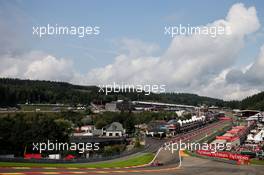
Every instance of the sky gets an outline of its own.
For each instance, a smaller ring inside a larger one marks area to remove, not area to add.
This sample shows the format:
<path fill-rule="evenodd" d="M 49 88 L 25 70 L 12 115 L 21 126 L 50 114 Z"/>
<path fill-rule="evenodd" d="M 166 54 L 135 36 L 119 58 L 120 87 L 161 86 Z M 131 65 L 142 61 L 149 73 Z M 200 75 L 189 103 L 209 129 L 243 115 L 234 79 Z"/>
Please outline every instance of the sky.
<path fill-rule="evenodd" d="M 83 85 L 97 85 L 117 83 L 138 84 L 165 84 L 167 92 L 185 92 L 229 100 L 238 100 L 264 90 L 264 4 L 263 0 L 234 1 L 230 0 L 216 1 L 205 0 L 199 1 L 164 1 L 138 0 L 130 1 L 112 0 L 108 1 L 98 0 L 94 1 L 78 0 L 53 1 L 13 0 L 0 0 L 0 77 L 62 81 Z M 195 26 L 208 26 L 227 25 L 231 26 L 232 34 L 228 36 L 218 36 L 214 38 L 207 36 L 177 36 L 172 38 L 164 34 L 164 26 L 176 26 L 180 24 Z M 48 35 L 41 37 L 33 35 L 32 28 L 38 26 L 47 26 L 48 24 L 62 26 L 100 26 L 100 34 L 82 37 L 65 35 Z"/>

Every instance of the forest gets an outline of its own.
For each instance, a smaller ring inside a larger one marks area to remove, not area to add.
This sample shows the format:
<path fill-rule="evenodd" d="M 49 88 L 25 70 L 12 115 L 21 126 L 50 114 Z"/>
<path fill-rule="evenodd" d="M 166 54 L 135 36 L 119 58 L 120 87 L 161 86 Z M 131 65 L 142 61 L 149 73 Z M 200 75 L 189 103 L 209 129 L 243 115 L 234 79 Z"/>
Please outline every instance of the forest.
<path fill-rule="evenodd" d="M 69 83 L 63 82 L 46 81 L 32 80 L 25 80 L 5 78 L 0 78 L 0 107 L 15 107 L 19 104 L 62 104 L 75 105 L 79 104 L 88 105 L 92 102 L 102 104 L 116 100 L 120 100 L 124 99 L 129 100 L 152 101 L 168 103 L 191 105 L 197 106 L 200 105 L 214 106 L 225 107 L 233 109 L 253 109 L 264 110 L 264 92 L 246 98 L 240 101 L 226 101 L 219 99 L 201 96 L 195 94 L 185 93 L 150 93 L 150 95 L 145 95 L 145 93 L 127 92 L 111 93 L 107 95 L 99 92 L 99 87 L 95 86 L 86 86 L 74 85 Z"/>

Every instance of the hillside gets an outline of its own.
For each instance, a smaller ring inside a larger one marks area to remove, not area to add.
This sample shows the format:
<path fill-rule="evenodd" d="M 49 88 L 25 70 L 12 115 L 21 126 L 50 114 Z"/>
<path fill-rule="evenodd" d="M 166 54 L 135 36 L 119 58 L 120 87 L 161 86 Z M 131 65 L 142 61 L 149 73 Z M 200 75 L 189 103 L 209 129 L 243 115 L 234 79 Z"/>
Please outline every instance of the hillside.
<path fill-rule="evenodd" d="M 96 98 L 92 95 L 97 95 L 93 92 L 96 92 L 98 88 L 94 86 L 78 86 L 67 83 L 62 82 L 40 81 L 25 80 L 13 79 L 6 79 L 0 78 L 0 106 L 15 106 L 16 104 L 23 103 L 68 103 L 68 104 L 75 103 L 85 103 L 90 102 L 91 99 Z"/>
<path fill-rule="evenodd" d="M 240 104 L 241 109 L 253 109 L 260 110 L 264 111 L 264 92 L 262 92 L 257 94 L 256 94 L 250 97 L 248 97 L 241 101 Z"/>
<path fill-rule="evenodd" d="M 173 93 L 151 94 L 147 96 L 143 93 L 139 94 L 130 92 L 131 93 L 114 93 L 107 95 L 102 93 L 98 93 L 99 88 L 95 86 L 85 86 L 73 85 L 69 83 L 61 82 L 44 81 L 32 80 L 25 80 L 5 78 L 0 78 L 0 106 L 4 107 L 9 106 L 15 106 L 20 103 L 22 104 L 26 103 L 52 103 L 77 104 L 79 103 L 84 104 L 89 104 L 91 101 L 103 103 L 119 99 L 139 100 L 146 101 L 155 101 L 169 103 L 183 104 L 194 105 L 204 104 L 211 105 L 224 106 L 227 104 L 222 100 L 206 97 L 199 96 L 195 94 L 181 93 Z"/>

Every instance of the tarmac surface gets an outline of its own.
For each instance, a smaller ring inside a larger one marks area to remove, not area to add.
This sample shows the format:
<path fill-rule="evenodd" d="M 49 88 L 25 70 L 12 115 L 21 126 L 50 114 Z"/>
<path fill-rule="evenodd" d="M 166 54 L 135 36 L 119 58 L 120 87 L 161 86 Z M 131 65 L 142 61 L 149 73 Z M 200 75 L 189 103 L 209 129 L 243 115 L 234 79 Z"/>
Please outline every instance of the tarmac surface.
<path fill-rule="evenodd" d="M 40 168 L 18 167 L 9 167 L 11 168 L 3 167 L 0 168 L 0 175 L 20 175 L 41 174 L 114 174 L 112 175 L 119 174 L 137 174 L 141 175 L 145 174 L 166 175 L 164 174 L 171 175 L 188 175 L 192 174 L 197 175 L 231 175 L 264 175 L 264 166 L 252 165 L 235 165 L 211 160 L 188 156 L 183 159 L 181 167 L 178 168 L 179 164 L 174 164 L 167 166 L 152 167 L 136 168 L 105 168 L 101 169 L 85 168 Z"/>

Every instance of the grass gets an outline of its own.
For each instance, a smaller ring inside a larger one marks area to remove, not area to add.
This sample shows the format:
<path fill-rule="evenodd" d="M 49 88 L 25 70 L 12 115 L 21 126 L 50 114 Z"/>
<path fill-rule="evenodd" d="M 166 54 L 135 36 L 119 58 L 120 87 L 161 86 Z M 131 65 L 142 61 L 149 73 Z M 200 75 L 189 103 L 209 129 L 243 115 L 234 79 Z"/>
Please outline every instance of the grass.
<path fill-rule="evenodd" d="M 122 160 L 106 162 L 90 163 L 62 163 L 58 164 L 54 163 L 26 163 L 6 162 L 0 162 L 0 167 L 62 167 L 81 168 L 105 168 L 124 167 L 133 166 L 146 164 L 150 162 L 154 157 L 154 154 L 150 153 L 146 153 L 126 160 Z"/>
<path fill-rule="evenodd" d="M 260 165 L 264 165 L 264 160 L 251 159 L 250 162 L 252 164 Z"/>

